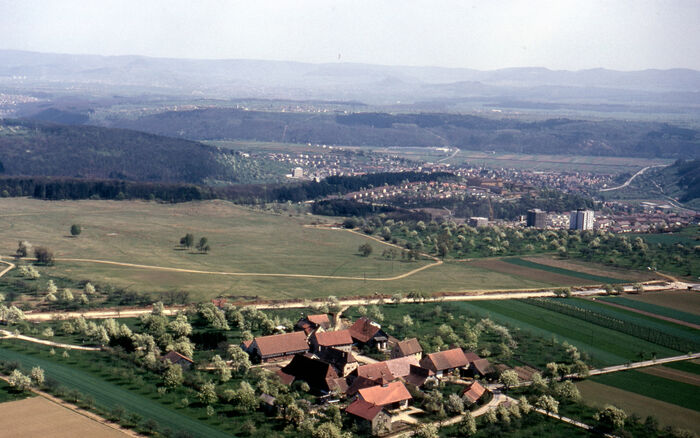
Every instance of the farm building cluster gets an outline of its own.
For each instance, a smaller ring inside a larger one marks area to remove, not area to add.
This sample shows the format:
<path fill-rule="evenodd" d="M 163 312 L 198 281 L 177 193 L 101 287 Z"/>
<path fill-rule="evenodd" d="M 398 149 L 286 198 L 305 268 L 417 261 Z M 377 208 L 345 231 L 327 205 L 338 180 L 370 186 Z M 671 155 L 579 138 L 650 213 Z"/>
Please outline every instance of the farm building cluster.
<path fill-rule="evenodd" d="M 342 402 L 346 405 L 345 412 L 374 435 L 382 435 L 400 430 L 402 414 L 409 408 L 413 391 L 432 386 L 447 378 L 460 381 L 465 385 L 460 395 L 471 404 L 478 403 L 488 391 L 476 378 L 495 378 L 501 369 L 475 354 L 458 347 L 443 351 L 425 354 L 417 338 L 398 340 L 384 331 L 380 324 L 366 317 L 361 317 L 353 322 L 333 327 L 327 314 L 303 316 L 297 323 L 293 332 L 259 337 L 241 343 L 241 348 L 249 354 L 252 361 L 268 367 L 279 376 L 283 383 L 290 385 L 296 381 L 306 382 L 311 390 L 333 403 Z M 365 356 L 369 352 L 386 354 L 390 359 L 378 361 Z"/>

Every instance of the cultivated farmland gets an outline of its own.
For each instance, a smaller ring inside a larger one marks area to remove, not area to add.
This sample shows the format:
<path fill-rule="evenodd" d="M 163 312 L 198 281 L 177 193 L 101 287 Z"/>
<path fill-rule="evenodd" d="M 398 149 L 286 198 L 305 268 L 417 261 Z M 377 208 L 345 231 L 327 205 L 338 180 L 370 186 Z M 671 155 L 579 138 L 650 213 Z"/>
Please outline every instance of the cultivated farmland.
<path fill-rule="evenodd" d="M 50 437 L 61 438 L 68 438 L 77 436 L 107 438 L 124 438 L 131 436 L 104 425 L 59 405 L 42 397 L 34 397 L 25 400 L 3 403 L 0 407 L 0 424 L 2 424 L 2 435 L 9 437 L 38 438 Z"/>

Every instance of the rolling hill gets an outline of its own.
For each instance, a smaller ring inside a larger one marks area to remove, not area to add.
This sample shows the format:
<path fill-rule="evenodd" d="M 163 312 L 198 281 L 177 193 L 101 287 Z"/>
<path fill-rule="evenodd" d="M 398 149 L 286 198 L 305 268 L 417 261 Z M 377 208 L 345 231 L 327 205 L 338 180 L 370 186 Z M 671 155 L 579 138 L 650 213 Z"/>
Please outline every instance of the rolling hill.
<path fill-rule="evenodd" d="M 0 176 L 40 176 L 128 180 L 132 181 L 202 183 L 214 184 L 271 180 L 283 169 L 267 168 L 270 163 L 263 163 L 238 156 L 233 153 L 197 142 L 123 129 L 117 129 L 89 126 L 71 126 L 34 121 L 12 120 L 0 120 Z"/>

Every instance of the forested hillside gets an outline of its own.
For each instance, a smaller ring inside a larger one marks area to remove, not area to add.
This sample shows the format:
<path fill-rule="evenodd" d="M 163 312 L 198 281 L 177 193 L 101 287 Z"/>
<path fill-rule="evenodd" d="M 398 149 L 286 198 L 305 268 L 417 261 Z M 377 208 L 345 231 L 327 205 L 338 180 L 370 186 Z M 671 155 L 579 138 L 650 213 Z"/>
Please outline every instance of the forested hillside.
<path fill-rule="evenodd" d="M 541 154 L 562 154 L 619 156 L 693 158 L 700 157 L 700 132 L 662 123 L 557 119 L 530 122 L 514 119 L 500 119 L 451 114 L 388 114 L 384 113 L 324 114 L 259 112 L 222 108 L 212 108 L 190 111 L 175 111 L 146 116 L 135 120 L 114 120 L 109 123 L 113 126 L 196 140 L 231 139 L 302 143 L 319 143 L 337 145 L 392 146 L 455 146 L 462 149 Z"/>
<path fill-rule="evenodd" d="M 106 178 L 137 181 L 206 183 L 257 182 L 271 182 L 282 176 L 282 171 L 269 163 L 262 163 L 237 156 L 233 153 L 192 141 L 127 130 L 85 126 L 69 126 L 32 121 L 0 120 L 0 173 L 4 176 L 47 176 L 85 178 Z"/>

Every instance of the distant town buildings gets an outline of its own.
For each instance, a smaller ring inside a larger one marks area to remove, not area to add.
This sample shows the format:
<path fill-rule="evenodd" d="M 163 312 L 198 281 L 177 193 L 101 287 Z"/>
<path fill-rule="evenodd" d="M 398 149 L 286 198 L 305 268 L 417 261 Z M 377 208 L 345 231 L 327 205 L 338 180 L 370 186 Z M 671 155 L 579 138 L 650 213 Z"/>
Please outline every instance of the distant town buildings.
<path fill-rule="evenodd" d="M 570 215 L 570 224 L 569 228 L 573 230 L 592 230 L 594 223 L 594 210 L 587 210 L 579 209 L 575 211 L 572 211 Z"/>
<path fill-rule="evenodd" d="M 480 227 L 487 227 L 488 225 L 488 218 L 482 217 L 470 217 L 468 223 L 469 226 L 477 228 Z"/>
<path fill-rule="evenodd" d="M 304 174 L 303 168 L 299 167 L 297 167 L 293 169 L 292 173 L 292 177 L 295 178 L 303 178 Z"/>
<path fill-rule="evenodd" d="M 527 211 L 527 216 L 526 223 L 528 227 L 542 228 L 546 228 L 547 218 L 547 213 L 539 209 L 532 209 Z"/>

